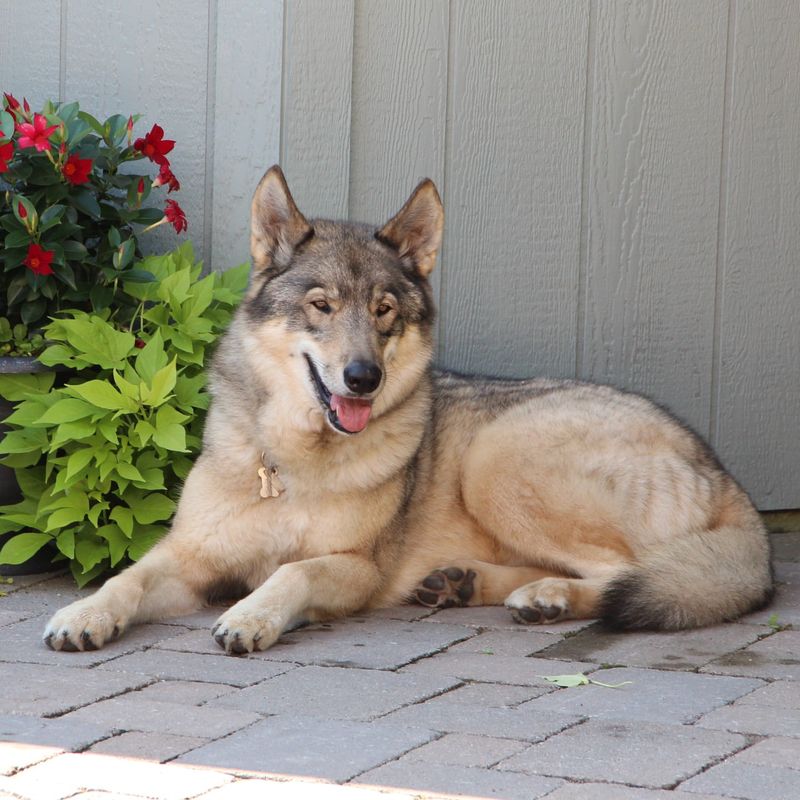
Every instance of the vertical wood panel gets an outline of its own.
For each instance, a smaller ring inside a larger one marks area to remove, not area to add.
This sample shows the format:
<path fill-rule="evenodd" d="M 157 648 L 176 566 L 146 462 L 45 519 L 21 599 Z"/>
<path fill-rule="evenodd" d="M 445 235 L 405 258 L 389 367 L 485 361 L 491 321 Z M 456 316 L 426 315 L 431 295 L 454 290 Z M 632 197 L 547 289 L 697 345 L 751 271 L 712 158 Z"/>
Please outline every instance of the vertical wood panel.
<path fill-rule="evenodd" d="M 169 157 L 174 171 L 181 183 L 181 192 L 175 197 L 186 212 L 189 225 L 187 236 L 193 241 L 197 255 L 202 256 L 204 237 L 206 146 L 206 111 L 208 40 L 208 2 L 185 4 L 143 0 L 135 4 L 118 3 L 100 8 L 94 0 L 70 0 L 67 6 L 66 65 L 65 95 L 67 99 L 80 101 L 82 108 L 102 119 L 114 113 L 142 113 L 135 130 L 142 137 L 156 121 L 164 128 L 165 138 L 176 139 L 176 145 Z M 165 225 L 147 236 L 142 245 L 151 250 L 171 248 L 185 239 Z M 155 192 L 159 202 L 163 202 L 164 192 Z"/>
<path fill-rule="evenodd" d="M 350 119 L 354 18 L 354 0 L 291 0 L 285 6 L 286 26 L 284 46 L 284 68 L 281 161 L 293 195 L 300 209 L 308 216 L 347 217 L 350 152 Z"/>
<path fill-rule="evenodd" d="M 728 9 L 725 0 L 679 3 L 671 0 L 598 2 L 595 37 L 594 85 L 591 89 L 591 125 L 587 204 L 587 261 L 585 271 L 585 324 L 578 360 L 580 377 L 645 392 L 665 404 L 704 433 L 708 431 L 713 339 L 716 251 L 725 75 L 725 50 Z"/>
<path fill-rule="evenodd" d="M 535 4 L 475 0 L 454 3 L 450 127 L 445 194 L 447 212 L 441 310 L 441 361 L 451 367 L 506 375 L 573 374 L 575 361 L 577 285 L 579 250 L 583 113 L 585 100 L 588 5 L 560 0 Z"/>
<path fill-rule="evenodd" d="M 48 100 L 59 101 L 61 10 L 61 0 L 28 0 L 24 3 L 17 0 L 0 0 L 0 92 L 9 92 L 21 100 L 26 96 L 34 110 Z"/>
<path fill-rule="evenodd" d="M 793 1 L 765 3 L 745 0 L 736 4 L 731 104 L 725 201 L 724 252 L 721 294 L 716 444 L 724 461 L 763 509 L 800 507 L 800 235 L 800 7 Z"/>
<path fill-rule="evenodd" d="M 349 218 L 379 224 L 398 210 L 420 180 L 429 176 L 443 191 L 445 144 L 448 55 L 448 0 L 394 0 L 378 3 L 360 0 L 356 3 L 353 70 Z M 441 270 L 435 269 L 432 280 L 437 299 Z"/>
<path fill-rule="evenodd" d="M 266 169 L 279 160 L 283 14 L 283 0 L 219 0 L 217 11 L 216 62 L 212 186 L 213 197 L 211 267 L 220 270 L 249 260 L 249 223 L 250 201 L 257 182 Z"/>

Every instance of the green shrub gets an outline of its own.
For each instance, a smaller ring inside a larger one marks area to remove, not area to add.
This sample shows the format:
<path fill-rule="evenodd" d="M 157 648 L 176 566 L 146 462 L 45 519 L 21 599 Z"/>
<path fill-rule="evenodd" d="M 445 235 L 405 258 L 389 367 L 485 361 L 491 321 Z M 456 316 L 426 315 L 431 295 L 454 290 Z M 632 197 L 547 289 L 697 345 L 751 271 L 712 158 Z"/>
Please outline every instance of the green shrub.
<path fill-rule="evenodd" d="M 68 559 L 74 578 L 80 586 L 107 570 L 140 558 L 165 532 L 176 503 L 179 484 L 186 477 L 200 445 L 203 420 L 208 404 L 205 367 L 210 348 L 228 324 L 247 282 L 247 265 L 200 278 L 201 265 L 195 263 L 188 243 L 171 254 L 146 258 L 141 266 L 156 277 L 151 283 L 124 283 L 122 289 L 137 307 L 133 318 L 120 324 L 109 309 L 90 313 L 74 310 L 68 318 L 53 320 L 44 330 L 48 345 L 38 359 L 54 371 L 39 374 L 0 376 L 0 395 L 19 402 L 7 422 L 11 429 L 0 444 L 3 463 L 14 468 L 24 497 L 19 504 L 0 508 L 0 532 L 18 532 L 0 549 L 0 563 L 21 563 L 47 544 L 54 543 L 60 560 Z M 63 368 L 74 371 L 60 387 L 56 378 Z"/>

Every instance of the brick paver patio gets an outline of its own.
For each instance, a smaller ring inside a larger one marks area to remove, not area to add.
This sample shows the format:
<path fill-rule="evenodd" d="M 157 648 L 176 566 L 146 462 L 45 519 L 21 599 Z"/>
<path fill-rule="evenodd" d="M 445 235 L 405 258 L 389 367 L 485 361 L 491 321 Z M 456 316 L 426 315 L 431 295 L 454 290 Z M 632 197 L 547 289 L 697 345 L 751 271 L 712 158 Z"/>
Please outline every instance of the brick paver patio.
<path fill-rule="evenodd" d="M 156 625 L 142 626 L 102 651 L 76 654 L 52 653 L 39 640 L 51 612 L 80 594 L 65 576 L 17 577 L 0 599 L 0 798 L 122 800 L 134 798 L 228 800 L 308 798 L 369 800 L 453 795 L 560 800 L 704 799 L 795 800 L 800 797 L 800 533 L 773 534 L 779 592 L 773 607 L 732 624 L 676 634 L 612 634 L 587 621 L 527 629 L 515 624 L 502 608 L 452 609 L 435 613 L 412 605 L 286 634 L 272 650 L 243 658 L 226 657 L 208 634 L 218 609 Z M 579 673 L 617 688 L 594 684 L 559 689 L 543 677 Z"/>

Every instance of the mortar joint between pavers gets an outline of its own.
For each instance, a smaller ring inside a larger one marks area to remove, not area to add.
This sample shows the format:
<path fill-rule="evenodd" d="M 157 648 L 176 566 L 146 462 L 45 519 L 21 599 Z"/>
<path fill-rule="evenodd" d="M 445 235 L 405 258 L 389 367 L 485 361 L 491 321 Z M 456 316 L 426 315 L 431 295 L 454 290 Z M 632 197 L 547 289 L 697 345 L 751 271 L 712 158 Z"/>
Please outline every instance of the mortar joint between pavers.
<path fill-rule="evenodd" d="M 444 737 L 447 733 L 426 729 L 434 735 L 433 738 L 422 744 L 415 745 L 400 753 L 395 755 L 380 763 L 369 767 L 361 771 L 346 781 L 340 783 L 351 783 L 366 773 L 384 766 L 398 761 L 408 754 Z"/>

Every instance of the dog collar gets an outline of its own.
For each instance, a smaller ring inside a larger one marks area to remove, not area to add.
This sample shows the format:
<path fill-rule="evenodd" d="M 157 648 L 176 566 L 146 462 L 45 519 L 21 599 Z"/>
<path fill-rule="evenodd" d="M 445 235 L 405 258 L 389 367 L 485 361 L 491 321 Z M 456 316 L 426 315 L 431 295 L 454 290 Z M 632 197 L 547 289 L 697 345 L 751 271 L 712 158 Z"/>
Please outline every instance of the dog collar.
<path fill-rule="evenodd" d="M 260 497 L 267 499 L 274 498 L 279 496 L 286 491 L 286 489 L 278 474 L 277 466 L 273 464 L 267 464 L 265 458 L 266 454 L 262 451 L 261 458 L 261 466 L 258 470 L 258 475 L 261 481 Z"/>

